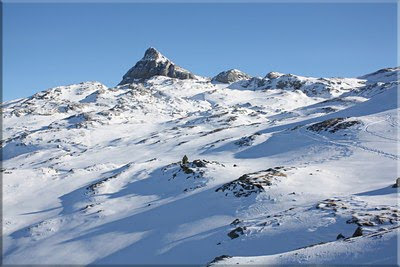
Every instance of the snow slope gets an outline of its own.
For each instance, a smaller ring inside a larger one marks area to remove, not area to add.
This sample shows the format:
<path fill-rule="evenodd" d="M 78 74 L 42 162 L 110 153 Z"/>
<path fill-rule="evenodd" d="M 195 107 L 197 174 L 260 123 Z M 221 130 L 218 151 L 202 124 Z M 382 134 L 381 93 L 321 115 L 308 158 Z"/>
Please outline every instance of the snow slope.
<path fill-rule="evenodd" d="M 158 76 L 142 81 L 108 88 L 97 81 L 53 88 L 26 98 L 3 103 L 2 173 L 3 177 L 3 259 L 5 264 L 206 264 L 216 258 L 214 264 L 286 264 L 353 263 L 396 264 L 399 215 L 398 190 L 392 187 L 397 177 L 398 151 L 397 80 L 397 67 L 385 71 L 356 78 L 313 78 L 273 73 L 264 78 L 253 78 L 229 84 L 215 83 L 208 78 L 180 79 Z M 352 238 L 358 227 L 362 235 Z M 185 154 L 189 162 L 181 162 Z"/>

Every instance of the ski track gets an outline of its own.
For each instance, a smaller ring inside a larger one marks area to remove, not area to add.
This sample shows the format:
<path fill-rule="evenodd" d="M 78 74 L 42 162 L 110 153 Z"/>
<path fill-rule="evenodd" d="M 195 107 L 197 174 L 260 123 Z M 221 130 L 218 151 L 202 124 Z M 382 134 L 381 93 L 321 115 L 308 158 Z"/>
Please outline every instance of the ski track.
<path fill-rule="evenodd" d="M 388 115 L 387 116 L 385 119 L 370 123 L 367 125 L 366 125 L 364 130 L 368 133 L 377 137 L 391 141 L 399 142 L 399 140 L 397 139 L 389 138 L 381 135 L 367 129 L 372 125 L 373 125 L 381 123 L 385 121 L 389 122 L 390 125 L 395 128 L 396 127 L 397 129 L 397 124 L 392 122 L 394 122 L 394 120 L 390 117 L 392 116 Z"/>
<path fill-rule="evenodd" d="M 352 147 L 361 149 L 370 152 L 375 153 L 381 156 L 389 158 L 393 160 L 399 160 L 400 158 L 399 156 L 389 153 L 385 152 L 381 150 L 367 147 L 360 144 L 360 142 L 354 141 L 350 143 L 346 142 L 340 142 L 329 140 L 328 137 L 320 135 L 320 134 L 308 131 L 309 130 L 304 130 L 313 135 L 321 138 L 320 141 L 321 141 L 338 146 L 347 147 Z M 350 153 L 345 154 L 350 156 Z M 380 136 L 376 136 L 381 138 L 383 138 Z"/>

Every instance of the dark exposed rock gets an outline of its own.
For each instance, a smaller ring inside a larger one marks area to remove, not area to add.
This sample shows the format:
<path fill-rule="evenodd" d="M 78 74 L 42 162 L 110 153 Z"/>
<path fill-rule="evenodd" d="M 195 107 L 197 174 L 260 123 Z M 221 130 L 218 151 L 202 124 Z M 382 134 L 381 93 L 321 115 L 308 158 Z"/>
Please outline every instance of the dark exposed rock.
<path fill-rule="evenodd" d="M 206 165 L 204 161 L 200 160 L 196 159 L 198 160 L 194 160 L 193 163 L 194 165 L 200 168 L 202 167 L 206 167 Z"/>
<path fill-rule="evenodd" d="M 185 154 L 182 159 L 182 164 L 185 165 L 188 163 L 188 158 Z"/>
<path fill-rule="evenodd" d="M 318 132 L 326 130 L 333 126 L 334 126 L 339 123 L 345 120 L 344 118 L 332 118 L 334 119 L 330 119 L 317 123 L 310 125 L 312 126 L 307 127 L 307 129 L 313 131 Z"/>
<path fill-rule="evenodd" d="M 391 187 L 396 188 L 400 188 L 400 178 L 399 176 L 396 180 L 396 183 Z"/>
<path fill-rule="evenodd" d="M 294 81 L 278 81 L 277 85 L 275 86 L 279 89 L 282 89 L 290 87 L 296 90 L 300 89 L 305 83 L 297 80 L 292 80 Z"/>
<path fill-rule="evenodd" d="M 202 137 L 215 133 L 229 128 L 218 128 L 213 130 L 212 130 L 208 132 L 202 134 L 201 137 Z"/>
<path fill-rule="evenodd" d="M 358 227 L 357 228 L 353 234 L 352 237 L 356 237 L 364 235 L 363 234 L 362 228 L 360 226 Z"/>
<path fill-rule="evenodd" d="M 118 175 L 113 175 L 113 176 L 103 179 L 86 187 L 86 191 L 87 190 L 89 194 L 94 194 L 99 187 L 100 187 L 105 183 L 112 179 L 116 178 L 117 176 Z"/>
<path fill-rule="evenodd" d="M 171 181 L 180 177 L 182 177 L 178 179 L 183 179 L 187 180 L 185 187 L 182 192 L 187 192 L 192 191 L 205 186 L 207 180 L 204 176 L 207 170 L 208 165 L 218 165 L 224 167 L 224 165 L 216 161 L 209 161 L 202 159 L 197 159 L 190 162 L 186 155 L 182 160 L 177 162 L 169 164 L 161 169 L 162 173 L 169 175 L 168 181 Z M 183 176 L 179 175 L 183 173 Z"/>
<path fill-rule="evenodd" d="M 345 203 L 337 199 L 326 199 L 321 202 L 317 204 L 316 208 L 319 209 L 328 210 L 332 210 L 336 212 L 339 209 L 347 209 Z"/>
<path fill-rule="evenodd" d="M 337 237 L 336 239 L 339 240 L 339 239 L 343 239 L 346 237 L 340 233 Z"/>
<path fill-rule="evenodd" d="M 256 88 L 261 87 L 265 85 L 265 80 L 261 78 L 258 77 L 254 77 L 249 80 L 248 81 L 248 85 L 247 85 L 248 87 L 251 86 L 254 88 Z"/>
<path fill-rule="evenodd" d="M 232 239 L 234 239 L 244 234 L 244 230 L 246 230 L 246 227 L 238 227 L 228 233 L 227 235 Z"/>
<path fill-rule="evenodd" d="M 121 85 L 131 83 L 135 81 L 141 80 L 148 79 L 154 76 L 164 76 L 172 78 L 185 79 L 195 79 L 195 75 L 184 69 L 174 64 L 174 63 L 164 56 L 153 47 L 147 49 L 143 58 L 134 65 L 123 77 L 123 80 L 118 84 Z"/>
<path fill-rule="evenodd" d="M 191 174 L 195 172 L 191 169 L 191 168 L 186 165 L 181 165 L 181 167 L 184 173 L 187 174 Z"/>
<path fill-rule="evenodd" d="M 187 174 L 191 174 L 195 172 L 192 168 L 204 168 L 206 167 L 206 163 L 210 163 L 208 161 L 204 160 L 197 159 L 192 162 L 189 162 L 188 157 L 185 155 L 182 160 L 180 166 L 183 171 Z"/>
<path fill-rule="evenodd" d="M 236 69 L 230 69 L 232 70 L 225 71 L 220 73 L 216 76 L 212 78 L 213 83 L 214 82 L 227 83 L 232 83 L 241 80 L 249 79 L 252 77 L 247 74 Z"/>
<path fill-rule="evenodd" d="M 325 108 L 321 108 L 321 111 L 325 113 L 331 113 L 337 111 L 337 108 L 329 107 L 323 107 Z"/>
<path fill-rule="evenodd" d="M 395 209 L 386 212 L 386 210 L 382 210 L 377 215 L 375 211 L 374 213 L 376 214 L 369 213 L 353 214 L 352 218 L 346 221 L 346 223 L 351 224 L 356 224 L 359 226 L 366 226 L 370 227 L 375 226 L 381 224 L 390 224 L 397 223 L 400 221 L 398 213 L 399 212 Z"/>
<path fill-rule="evenodd" d="M 361 122 L 356 120 L 351 120 L 353 121 L 345 121 L 334 126 L 330 131 L 332 133 L 337 132 L 335 131 L 346 129 L 351 127 L 355 125 L 361 124 Z"/>
<path fill-rule="evenodd" d="M 236 82 L 234 82 L 227 88 L 234 89 L 243 89 L 254 90 L 259 89 L 265 86 L 266 80 L 263 79 L 258 77 L 253 77 L 249 79 L 240 80 Z"/>
<path fill-rule="evenodd" d="M 257 136 L 261 135 L 260 133 L 256 133 L 254 134 L 253 134 L 249 136 L 242 137 L 242 138 L 235 142 L 235 145 L 237 145 L 241 147 L 244 146 L 251 146 L 256 138 Z"/>
<path fill-rule="evenodd" d="M 241 223 L 240 219 L 236 219 L 230 223 L 232 224 L 230 225 L 237 225 L 237 224 Z"/>
<path fill-rule="evenodd" d="M 332 133 L 334 133 L 340 130 L 346 129 L 351 127 L 355 125 L 361 124 L 361 122 L 356 120 L 346 120 L 346 118 L 332 118 L 334 119 L 330 119 L 317 123 L 311 125 L 311 126 L 307 127 L 307 129 L 315 132 L 328 131 Z"/>
<path fill-rule="evenodd" d="M 265 191 L 264 187 L 271 186 L 273 181 L 279 177 L 284 177 L 288 176 L 279 170 L 283 167 L 276 167 L 274 168 L 269 168 L 269 169 L 253 173 L 245 174 L 233 181 L 225 184 L 221 186 L 214 191 L 219 192 L 219 191 L 226 192 L 226 194 L 231 193 L 236 197 L 245 197 L 249 196 L 253 193 L 260 193 Z"/>

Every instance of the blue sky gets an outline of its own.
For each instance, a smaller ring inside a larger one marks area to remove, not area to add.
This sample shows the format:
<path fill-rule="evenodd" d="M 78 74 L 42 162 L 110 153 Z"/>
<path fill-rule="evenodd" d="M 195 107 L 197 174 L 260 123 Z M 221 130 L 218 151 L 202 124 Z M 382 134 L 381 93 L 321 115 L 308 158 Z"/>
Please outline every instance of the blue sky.
<path fill-rule="evenodd" d="M 146 48 L 153 46 L 176 63 L 198 75 L 213 76 L 226 69 L 237 68 L 255 76 L 263 76 L 271 70 L 309 76 L 356 76 L 387 67 L 396 66 L 397 32 L 397 8 L 395 3 L 357 4 L 295 4 L 291 3 L 281 4 L 266 3 L 262 4 L 131 4 L 8 4 L 3 5 L 3 101 L 27 96 L 51 87 L 96 79 L 110 87 L 116 85 L 126 71 L 142 57 Z"/>

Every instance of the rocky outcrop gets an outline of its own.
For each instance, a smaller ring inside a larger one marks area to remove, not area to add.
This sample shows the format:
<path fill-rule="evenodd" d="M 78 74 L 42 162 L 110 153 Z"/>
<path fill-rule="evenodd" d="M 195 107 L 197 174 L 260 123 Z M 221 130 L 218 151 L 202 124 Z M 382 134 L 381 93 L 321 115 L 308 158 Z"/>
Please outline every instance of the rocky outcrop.
<path fill-rule="evenodd" d="M 242 80 L 240 80 L 231 84 L 230 84 L 228 88 L 233 89 L 241 89 L 252 90 L 261 89 L 265 86 L 266 80 L 262 78 L 258 77 L 251 77 L 253 78 Z"/>
<path fill-rule="evenodd" d="M 290 91 L 294 91 L 298 90 L 310 97 L 320 97 L 329 98 L 341 95 L 342 94 L 351 90 L 365 86 L 365 80 L 363 80 L 352 78 L 320 78 L 308 77 L 290 74 L 285 74 L 277 72 L 269 72 L 263 79 L 263 84 L 262 88 L 257 89 L 280 89 Z"/>
<path fill-rule="evenodd" d="M 246 227 L 238 227 L 234 229 L 227 234 L 231 239 L 233 239 L 237 238 L 241 235 L 243 235 L 245 230 L 246 230 Z"/>
<path fill-rule="evenodd" d="M 340 130 L 343 130 L 351 127 L 357 125 L 361 124 L 363 123 L 357 120 L 350 120 L 346 118 L 333 118 L 324 121 L 313 124 L 311 126 L 307 127 L 307 130 L 314 131 L 314 132 L 329 131 L 330 133 L 334 133 Z"/>
<path fill-rule="evenodd" d="M 352 237 L 358 237 L 363 235 L 363 231 L 361 227 L 360 226 L 358 227 L 357 228 L 353 234 Z"/>
<path fill-rule="evenodd" d="M 133 82 L 151 78 L 155 76 L 164 76 L 172 78 L 183 79 L 196 79 L 195 75 L 188 71 L 176 65 L 153 47 L 147 49 L 145 53 L 143 58 L 139 61 L 123 76 L 123 80 L 118 85 L 128 84 Z"/>
<path fill-rule="evenodd" d="M 269 169 L 243 175 L 237 179 L 228 183 L 224 184 L 216 189 L 215 192 L 224 192 L 227 197 L 230 193 L 236 197 L 248 197 L 253 193 L 257 194 L 265 191 L 265 187 L 271 186 L 275 180 L 280 177 L 288 177 L 284 172 L 290 168 L 279 167 L 269 168 Z"/>
<path fill-rule="evenodd" d="M 239 70 L 235 69 L 230 69 L 232 70 L 225 71 L 220 73 L 216 76 L 212 78 L 212 82 L 229 83 L 238 82 L 236 81 L 249 79 L 252 77 L 251 76 Z"/>

